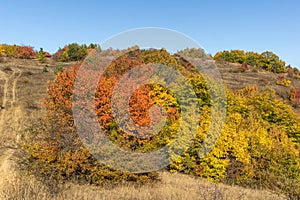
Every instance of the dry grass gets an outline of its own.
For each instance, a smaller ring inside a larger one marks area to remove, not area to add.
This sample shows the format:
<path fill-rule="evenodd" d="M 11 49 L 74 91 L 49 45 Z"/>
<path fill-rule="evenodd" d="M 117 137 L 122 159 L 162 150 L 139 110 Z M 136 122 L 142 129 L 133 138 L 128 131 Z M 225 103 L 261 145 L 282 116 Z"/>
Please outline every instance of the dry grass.
<path fill-rule="evenodd" d="M 273 194 L 267 191 L 253 190 L 237 187 L 211 183 L 204 180 L 190 177 L 186 175 L 178 174 L 171 174 L 167 172 L 162 172 L 160 175 L 162 180 L 159 183 L 140 186 L 132 185 L 122 185 L 109 188 L 105 188 L 98 186 L 79 185 L 69 184 L 61 185 L 59 191 L 54 193 L 49 190 L 45 185 L 40 182 L 36 181 L 32 178 L 21 178 L 21 177 L 12 179 L 7 182 L 7 187 L 0 191 L 0 199 L 7 199 L 42 200 L 51 199 L 61 200 L 68 199 L 72 200 L 107 199 L 126 199 L 130 200 L 134 199 L 153 200 L 171 200 L 192 199 L 215 200 L 245 200 L 249 199 L 262 200 L 267 200 L 286 199 L 275 194 Z"/>
<path fill-rule="evenodd" d="M 288 77 L 288 74 L 283 74 L 284 78 L 291 80 L 291 86 L 287 87 L 280 85 L 276 84 L 279 79 L 279 75 L 271 72 L 266 71 L 249 66 L 249 70 L 244 72 L 240 70 L 241 68 L 241 64 L 228 63 L 221 61 L 217 61 L 216 63 L 219 70 L 222 76 L 223 81 L 228 88 L 234 90 L 242 89 L 246 86 L 253 85 L 257 85 L 261 89 L 267 87 L 269 87 L 275 90 L 278 98 L 283 98 L 287 103 L 291 103 L 288 100 L 289 96 L 288 95 L 291 88 L 300 88 L 300 80 L 296 78 L 292 78 Z"/>

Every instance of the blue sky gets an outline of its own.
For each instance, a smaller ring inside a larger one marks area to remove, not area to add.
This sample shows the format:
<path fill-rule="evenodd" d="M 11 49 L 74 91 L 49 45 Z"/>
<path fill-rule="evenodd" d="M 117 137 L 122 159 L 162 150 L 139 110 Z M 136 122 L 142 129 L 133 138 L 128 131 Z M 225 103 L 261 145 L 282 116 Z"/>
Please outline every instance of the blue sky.
<path fill-rule="evenodd" d="M 52 0 L 43 2 L 35 0 L 19 1 L 0 1 L 0 43 L 32 45 L 37 49 L 41 47 L 52 53 L 60 47 L 72 42 L 85 43 L 101 43 L 108 38 L 120 32 L 135 28 L 148 27 L 159 27 L 171 29 L 184 33 L 194 39 L 206 49 L 208 53 L 215 53 L 222 50 L 239 49 L 261 52 L 268 50 L 273 51 L 289 64 L 300 68 L 300 0 L 267 0 L 263 1 L 255 0 L 219 0 L 169 1 L 165 0 L 137 1 L 126 1 L 116 0 L 98 1 Z"/>

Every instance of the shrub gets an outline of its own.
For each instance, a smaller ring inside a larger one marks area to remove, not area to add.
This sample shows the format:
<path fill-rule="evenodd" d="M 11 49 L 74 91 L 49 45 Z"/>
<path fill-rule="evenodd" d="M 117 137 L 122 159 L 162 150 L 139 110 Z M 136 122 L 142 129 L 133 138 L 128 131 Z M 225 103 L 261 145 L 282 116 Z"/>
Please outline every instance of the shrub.
<path fill-rule="evenodd" d="M 41 63 L 44 63 L 45 61 L 45 51 L 44 53 L 43 48 L 40 48 L 40 50 L 38 54 L 39 54 L 38 59 Z"/>
<path fill-rule="evenodd" d="M 44 56 L 47 58 L 48 58 L 52 57 L 50 53 L 48 52 L 44 52 Z"/>
<path fill-rule="evenodd" d="M 48 69 L 45 65 L 43 68 L 43 73 L 49 72 L 48 71 Z"/>
<path fill-rule="evenodd" d="M 294 78 L 295 74 L 296 74 L 294 70 L 292 69 L 294 68 L 288 67 L 287 66 L 286 73 L 287 71 L 287 76 L 290 78 Z"/>
<path fill-rule="evenodd" d="M 33 47 L 27 46 L 20 46 L 19 48 L 18 46 L 18 51 L 16 52 L 18 52 L 16 56 L 17 58 L 26 59 L 32 59 L 36 57 L 37 55 L 38 54 L 34 51 Z"/>
<path fill-rule="evenodd" d="M 300 103 L 300 90 L 295 88 L 292 88 L 290 92 L 288 94 L 289 99 L 292 103 L 293 107 L 298 108 Z"/>
<path fill-rule="evenodd" d="M 55 71 L 54 69 L 54 74 L 56 75 L 61 72 L 63 72 L 63 68 L 61 64 L 60 66 L 59 63 L 56 67 Z"/>
<path fill-rule="evenodd" d="M 291 81 L 287 79 L 283 79 L 276 82 L 277 85 L 281 85 L 287 87 L 289 87 L 291 85 Z"/>
<path fill-rule="evenodd" d="M 5 47 L 5 46 L 0 44 L 0 55 L 3 56 L 6 54 Z"/>
<path fill-rule="evenodd" d="M 279 74 L 278 77 L 280 79 L 284 79 L 284 74 Z"/>
<path fill-rule="evenodd" d="M 244 72 L 249 70 L 249 67 L 247 63 L 245 62 L 244 62 L 241 67 L 241 71 Z"/>
<path fill-rule="evenodd" d="M 292 101 L 296 102 L 300 102 L 300 90 L 296 89 L 297 88 L 292 88 L 290 92 L 289 100 L 290 99 Z"/>
<path fill-rule="evenodd" d="M 292 68 L 294 72 L 296 75 L 299 74 L 299 69 L 295 67 L 293 68 Z"/>
<path fill-rule="evenodd" d="M 11 57 L 17 57 L 18 51 L 18 46 L 16 45 L 4 45 L 5 53 L 6 56 Z"/>
<path fill-rule="evenodd" d="M 5 56 L 18 58 L 25 59 L 31 59 L 36 58 L 37 54 L 34 50 L 33 47 L 28 46 L 24 46 L 10 45 L 2 44 L 4 45 L 0 45 L 0 54 Z"/>

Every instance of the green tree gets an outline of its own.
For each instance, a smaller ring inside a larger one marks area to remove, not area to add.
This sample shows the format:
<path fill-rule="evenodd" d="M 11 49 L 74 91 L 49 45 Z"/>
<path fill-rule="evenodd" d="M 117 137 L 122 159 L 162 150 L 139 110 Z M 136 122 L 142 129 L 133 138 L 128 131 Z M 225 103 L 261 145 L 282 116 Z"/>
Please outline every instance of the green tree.
<path fill-rule="evenodd" d="M 262 57 L 261 64 L 262 64 L 262 68 L 275 73 L 282 73 L 286 72 L 286 68 L 285 63 L 284 61 L 280 60 L 278 56 L 272 52 L 268 51 L 261 53 Z"/>

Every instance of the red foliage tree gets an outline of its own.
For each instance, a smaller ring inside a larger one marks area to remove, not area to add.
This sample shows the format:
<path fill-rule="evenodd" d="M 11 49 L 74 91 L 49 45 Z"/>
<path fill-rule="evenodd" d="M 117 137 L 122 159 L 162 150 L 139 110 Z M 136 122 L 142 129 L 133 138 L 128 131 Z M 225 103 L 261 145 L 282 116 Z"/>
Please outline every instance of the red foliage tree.
<path fill-rule="evenodd" d="M 34 51 L 33 47 L 27 46 L 19 46 L 18 49 L 16 57 L 18 58 L 25 59 L 31 59 L 36 58 L 37 54 L 38 53 Z"/>

